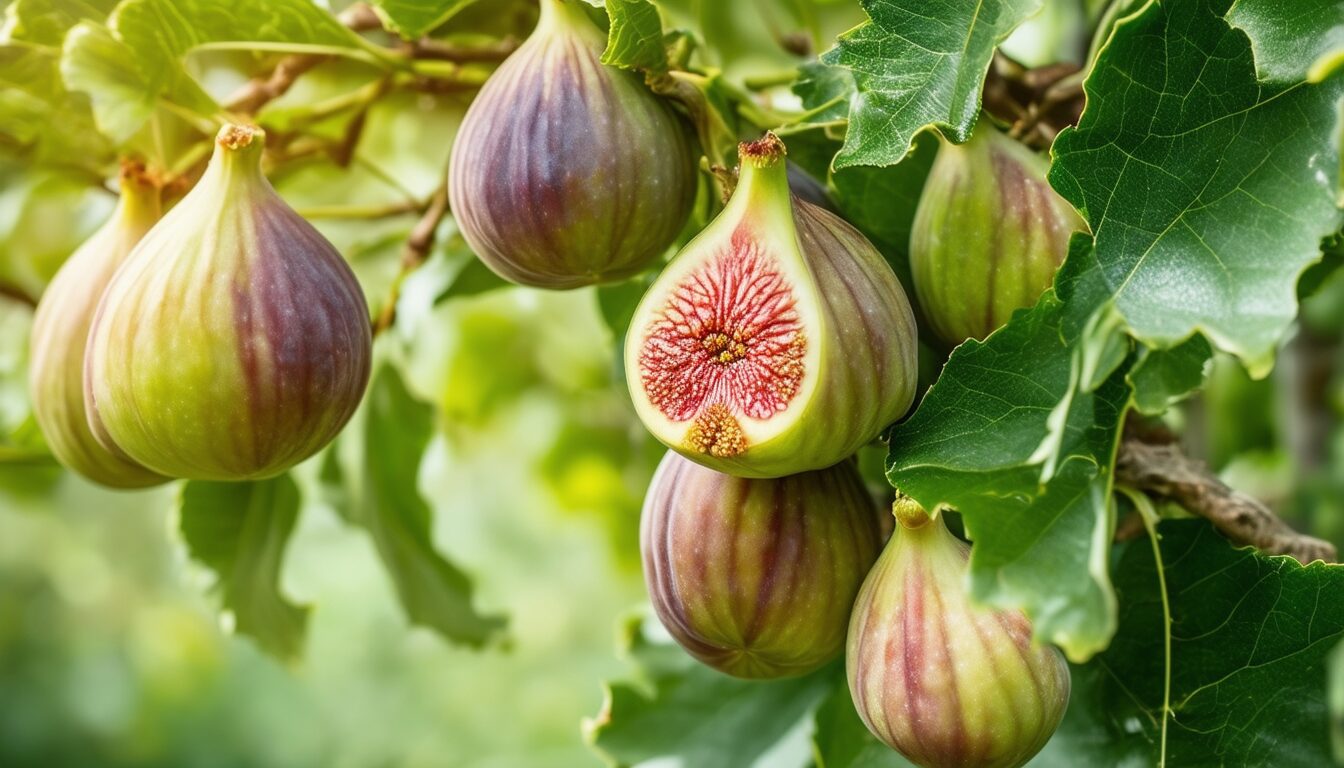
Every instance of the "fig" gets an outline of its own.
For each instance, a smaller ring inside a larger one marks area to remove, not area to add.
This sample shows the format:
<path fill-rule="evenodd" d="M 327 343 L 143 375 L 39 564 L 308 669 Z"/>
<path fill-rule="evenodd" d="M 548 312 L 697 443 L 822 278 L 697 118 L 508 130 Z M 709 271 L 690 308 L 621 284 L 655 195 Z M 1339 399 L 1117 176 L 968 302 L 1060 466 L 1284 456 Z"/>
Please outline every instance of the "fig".
<path fill-rule="evenodd" d="M 326 445 L 349 419 L 362 397 L 370 374 L 371 328 L 365 298 L 351 270 L 331 244 L 280 199 L 261 171 L 264 131 L 230 124 L 219 132 L 207 171 L 185 198 L 147 233 L 112 279 L 95 314 L 85 361 L 85 397 L 93 432 L 137 462 L 161 474 L 191 479 L 226 481 L 263 478 L 279 474 Z"/>
<path fill-rule="evenodd" d="M 950 346 L 971 338 L 982 339 L 1009 320 L 1016 309 L 1033 306 L 1049 285 L 1066 255 L 1071 233 L 1086 226 L 1073 208 L 1051 188 L 1046 179 L 1048 160 L 983 121 L 965 144 L 955 145 L 943 139 L 923 188 L 912 225 L 910 255 L 915 292 L 934 333 Z"/>
<path fill-rule="evenodd" d="M 641 523 L 641 546 L 645 579 L 656 613 L 673 638 L 698 660 L 727 674 L 745 678 L 775 678 L 805 674 L 835 657 L 843 647 L 850 608 L 864 577 L 881 550 L 880 515 L 851 460 L 826 469 L 774 479 L 744 479 L 721 474 L 668 451 L 656 473 L 645 502 Z"/>
<path fill-rule="evenodd" d="M 923 768 L 1011 768 L 1024 764 L 1046 744 L 1063 717 L 1070 691 L 1070 672 L 1061 654 L 1053 647 L 1033 643 L 1030 621 L 1021 612 L 997 610 L 973 604 L 965 590 L 969 547 L 951 534 L 940 517 L 932 520 L 915 504 L 915 514 L 903 514 L 900 506 L 914 504 L 907 499 L 897 502 L 898 526 L 863 586 L 854 605 L 847 641 L 847 673 L 852 697 L 860 717 L 875 736 Z"/>
<path fill-rule="evenodd" d="M 696 159 L 688 124 L 650 91 L 636 74 L 610 68 L 599 62 L 606 36 L 583 11 L 584 0 L 541 0 L 541 18 L 533 34 L 491 76 L 467 110 L 452 149 L 448 187 L 451 207 L 464 238 L 486 265 L 506 280 L 529 286 L 562 289 L 619 280 L 643 270 L 672 244 L 687 220 L 696 191 Z"/>
<path fill-rule="evenodd" d="M 715 470 L 744 477 L 778 477 L 834 465 L 852 454 L 905 412 L 913 398 L 916 373 L 916 330 L 910 305 L 896 276 L 872 244 L 841 218 L 789 194 L 783 143 L 769 133 L 759 141 L 740 145 L 741 179 L 723 211 L 675 257 L 642 298 L 627 334 L 625 361 L 627 380 L 638 415 L 651 433 L 674 450 Z"/>
<path fill-rule="evenodd" d="M 169 480 L 101 444 L 90 430 L 83 393 L 83 368 L 89 331 L 98 302 L 114 273 L 160 216 L 159 190 L 139 166 L 127 164 L 121 171 L 119 201 L 110 219 L 68 258 L 42 295 L 32 323 L 29 387 L 34 416 L 54 456 L 65 466 L 91 480 L 109 487 L 126 489 L 151 487 Z"/>

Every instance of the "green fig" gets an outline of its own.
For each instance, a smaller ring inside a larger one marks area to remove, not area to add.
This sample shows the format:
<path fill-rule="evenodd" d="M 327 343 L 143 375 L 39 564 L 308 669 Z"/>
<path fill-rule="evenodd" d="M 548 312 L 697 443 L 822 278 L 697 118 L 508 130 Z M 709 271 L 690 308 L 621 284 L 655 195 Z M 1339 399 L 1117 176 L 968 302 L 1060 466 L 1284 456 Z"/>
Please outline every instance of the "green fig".
<path fill-rule="evenodd" d="M 260 170 L 265 133 L 253 127 L 227 126 L 219 132 L 209 168 L 191 192 L 146 235 L 112 279 L 95 316 L 85 361 L 85 397 L 94 434 L 146 467 L 165 475 L 200 480 L 244 480 L 275 476 L 322 448 L 341 430 L 361 400 L 370 373 L 371 328 L 364 296 L 351 270 L 331 244 L 279 197 Z"/>
<path fill-rule="evenodd" d="M 958 146 L 943 139 L 921 194 L 911 229 L 910 256 L 915 292 L 934 333 L 951 346 L 970 338 L 982 339 L 1009 320 L 1016 309 L 1032 306 L 1051 283 L 1056 270 L 1066 256 L 1071 233 L 1086 227 L 1076 212 L 1046 181 L 1049 161 L 982 120 L 967 143 Z"/>
<path fill-rule="evenodd" d="M 89 332 L 98 303 L 113 274 L 160 216 L 159 189 L 138 166 L 126 165 L 121 172 L 119 201 L 110 219 L 68 258 L 46 289 L 36 309 L 31 334 L 29 389 L 35 418 L 56 458 L 64 465 L 91 480 L 108 487 L 128 489 L 153 486 L 169 480 L 101 444 L 90 430 L 83 392 L 83 368 Z"/>
<path fill-rule="evenodd" d="M 725 673 L 743 678 L 772 678 L 802 675 L 821 666 L 841 652 L 852 601 L 881 547 L 880 515 L 851 460 L 830 468 L 774 479 L 742 479 L 715 472 L 669 451 L 660 466 L 648 492 L 641 521 L 641 546 L 645 579 L 657 615 L 676 641 L 698 660 Z"/>
<path fill-rule="evenodd" d="M 467 111 L 452 150 L 448 187 L 452 211 L 465 239 L 485 264 L 505 279 L 524 285 L 560 289 L 618 280 L 642 271 L 671 245 L 688 218 L 697 187 L 696 158 L 688 125 L 646 87 L 638 75 L 601 64 L 607 37 L 584 12 L 584 0 L 541 0 L 541 20 L 532 35 L 489 79 Z"/>
<path fill-rule="evenodd" d="M 1033 643 L 1030 621 L 1021 612 L 997 610 L 973 604 L 965 590 L 969 548 L 949 532 L 941 518 L 932 521 L 916 507 L 918 515 L 901 515 L 898 501 L 898 526 L 855 601 L 847 643 L 847 672 L 851 694 L 860 717 L 874 735 L 921 768 L 1013 768 L 1025 764 L 1045 745 L 1063 718 L 1070 692 L 1070 672 L 1061 654 L 1052 647 Z"/>
<path fill-rule="evenodd" d="M 913 399 L 916 376 L 916 331 L 910 306 L 899 281 L 873 245 L 840 217 L 790 195 L 782 142 L 769 133 L 763 140 L 740 146 L 741 179 L 723 211 L 673 259 L 641 300 L 628 332 L 624 366 L 638 416 L 653 435 L 678 452 L 715 470 L 745 477 L 777 477 L 831 466 L 851 455 L 904 413 Z"/>

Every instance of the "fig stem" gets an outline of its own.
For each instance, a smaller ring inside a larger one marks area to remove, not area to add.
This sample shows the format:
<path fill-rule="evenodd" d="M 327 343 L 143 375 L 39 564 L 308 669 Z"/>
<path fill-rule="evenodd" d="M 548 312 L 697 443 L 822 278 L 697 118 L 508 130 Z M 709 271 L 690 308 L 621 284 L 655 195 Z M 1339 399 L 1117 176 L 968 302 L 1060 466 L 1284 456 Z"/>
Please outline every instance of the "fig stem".
<path fill-rule="evenodd" d="M 772 167 L 785 157 L 787 153 L 784 143 L 772 132 L 767 131 L 761 139 L 751 142 L 743 142 L 739 144 L 739 156 L 744 166 L 749 165 L 757 169 Z"/>
<path fill-rule="evenodd" d="M 902 493 L 898 493 L 897 497 L 892 505 L 892 513 L 900 525 L 907 530 L 915 530 L 923 527 L 933 522 L 933 517 L 914 499 Z"/>

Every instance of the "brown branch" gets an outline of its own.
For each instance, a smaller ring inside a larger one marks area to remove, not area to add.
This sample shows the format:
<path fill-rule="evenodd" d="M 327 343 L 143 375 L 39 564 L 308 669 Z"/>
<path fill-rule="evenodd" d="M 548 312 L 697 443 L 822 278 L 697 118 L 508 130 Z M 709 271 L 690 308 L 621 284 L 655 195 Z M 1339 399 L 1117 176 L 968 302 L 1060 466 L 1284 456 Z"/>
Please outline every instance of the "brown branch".
<path fill-rule="evenodd" d="M 1315 560 L 1336 562 L 1336 548 L 1330 543 L 1295 531 L 1261 502 L 1227 486 L 1199 462 L 1186 457 L 1177 444 L 1152 444 L 1127 436 L 1121 443 L 1116 466 L 1116 481 L 1151 494 L 1173 501 L 1192 513 L 1207 518 L 1234 543 L 1251 545 L 1267 553 L 1289 555 L 1305 564 Z"/>
<path fill-rule="evenodd" d="M 31 307 L 36 307 L 38 300 L 20 287 L 6 282 L 0 282 L 0 296 Z"/>
<path fill-rule="evenodd" d="M 421 266 L 428 258 L 432 250 L 439 225 L 449 212 L 449 205 L 446 184 L 441 184 L 429 201 L 421 218 L 411 231 L 403 248 L 401 259 L 401 273 L 395 281 L 387 299 L 373 322 L 372 332 L 375 337 L 391 328 L 396 318 L 396 306 L 399 299 L 401 285 L 406 276 Z"/>
<path fill-rule="evenodd" d="M 501 62 L 514 52 L 521 43 L 511 35 L 491 44 L 476 46 L 465 46 L 424 38 L 408 45 L 410 54 L 415 59 L 445 61 L 457 63 Z"/>

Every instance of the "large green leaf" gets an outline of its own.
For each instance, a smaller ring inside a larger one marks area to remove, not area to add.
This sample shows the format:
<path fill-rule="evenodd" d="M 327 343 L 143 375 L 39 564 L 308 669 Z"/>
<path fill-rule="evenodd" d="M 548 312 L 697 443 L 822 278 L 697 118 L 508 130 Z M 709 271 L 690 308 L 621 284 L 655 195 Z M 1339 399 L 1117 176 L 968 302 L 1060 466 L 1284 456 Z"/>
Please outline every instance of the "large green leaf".
<path fill-rule="evenodd" d="M 461 9 L 475 0 L 373 0 L 374 9 L 387 26 L 407 39 L 417 39 L 427 34 L 445 22 Z"/>
<path fill-rule="evenodd" d="M 701 768 L 738 768 L 749 766 L 774 748 L 808 713 L 841 676 L 839 665 L 831 665 L 804 677 L 773 681 L 747 681 L 730 677 L 695 662 L 676 645 L 652 640 L 642 620 L 632 618 L 622 626 L 622 646 L 635 666 L 636 681 L 607 684 L 603 711 L 583 725 L 588 742 L 613 765 L 626 766 L 658 758 L 676 760 L 676 764 Z M 774 755 L 782 765 L 792 764 L 782 755 Z"/>
<path fill-rule="evenodd" d="M 506 623 L 502 617 L 478 613 L 474 607 L 471 579 L 436 550 L 432 537 L 431 510 L 418 489 L 419 467 L 434 430 L 434 408 L 413 398 L 395 369 L 389 365 L 379 369 L 371 385 L 364 408 L 362 434 L 364 441 L 358 471 L 344 473 L 352 488 L 349 517 L 369 532 L 411 622 L 434 629 L 452 641 L 477 647 L 496 639 Z M 325 472 L 331 478 L 339 473 Z"/>
<path fill-rule="evenodd" d="M 912 764 L 873 736 L 867 729 L 856 712 L 847 682 L 842 678 L 818 708 L 815 715 L 813 740 L 817 768 L 913 768 Z"/>
<path fill-rule="evenodd" d="M 899 162 L 906 154 L 916 133 L 928 125 L 940 125 L 955 142 L 966 141 L 979 112 L 982 84 L 996 46 L 1022 21 L 1038 10 L 1042 0 L 980 0 L 974 3 L 957 0 L 860 0 L 871 20 L 842 36 L 835 48 L 825 54 L 822 61 L 852 70 L 860 96 L 852 100 L 845 144 L 835 161 L 836 168 L 857 165 L 889 165 Z"/>
<path fill-rule="evenodd" d="M 301 653 L 309 608 L 293 605 L 280 592 L 280 581 L 285 548 L 300 511 L 300 491 L 292 478 L 287 474 L 272 479 L 240 483 L 188 482 L 181 495 L 179 527 L 191 555 L 216 573 L 225 608 L 233 614 L 236 630 L 255 638 L 265 650 L 283 659 L 294 659 Z"/>
<path fill-rule="evenodd" d="M 62 76 L 68 89 L 89 95 L 99 131 L 116 143 L 124 142 L 136 133 L 153 114 L 158 102 L 158 96 L 150 86 L 131 48 L 113 36 L 107 28 L 92 22 L 83 22 L 72 29 L 67 37 L 61 63 Z M 186 108 L 208 113 L 214 110 L 213 102 L 193 86 L 185 90 Z"/>
<path fill-rule="evenodd" d="M 1037 635 L 1064 648 L 1071 658 L 1082 660 L 1105 647 L 1115 627 L 1115 603 L 1105 562 L 1112 530 L 1111 473 L 1120 422 L 1130 396 L 1122 363 L 1128 343 L 1111 326 L 1096 323 L 1107 296 L 1087 237 L 1078 235 L 1055 289 L 1046 293 L 1034 309 L 1017 313 L 1011 322 L 983 342 L 967 341 L 956 350 L 913 416 L 891 431 L 888 480 L 929 509 L 947 504 L 961 512 L 972 540 L 971 587 L 977 598 L 997 605 L 1024 609 L 1034 619 Z"/>
<path fill-rule="evenodd" d="M 81 20 L 103 21 L 115 5 L 115 0 L 15 0 L 5 8 L 5 22 L 2 36 L 13 41 L 24 41 L 39 45 L 56 48 L 60 47 L 67 31 Z"/>
<path fill-rule="evenodd" d="M 1344 54 L 1344 4 L 1334 0 L 1236 0 L 1227 14 L 1227 20 L 1247 33 L 1254 49 L 1257 69 L 1265 78 L 1284 83 L 1300 82 L 1306 79 L 1311 69 L 1325 66 L 1331 58 Z"/>
<path fill-rule="evenodd" d="M 10 136 L 15 144 L 32 149 L 36 163 L 99 169 L 111 158 L 111 147 L 95 128 L 89 102 L 83 95 L 67 91 L 61 80 L 59 50 L 25 43 L 0 44 L 0 95 L 6 107 L 0 111 L 0 134 Z"/>
<path fill-rule="evenodd" d="M 647 0 L 607 0 L 606 7 L 610 20 L 608 43 L 602 57 L 602 62 L 609 65 L 652 73 L 662 73 L 668 70 L 667 52 L 664 46 L 661 20 L 657 8 Z"/>
<path fill-rule="evenodd" d="M 1339 166 L 1338 149 L 1330 149 L 1344 77 L 1315 86 L 1273 87 L 1257 81 L 1247 37 L 1220 18 L 1225 5 L 1203 0 L 1150 3 L 1143 12 L 1119 24 L 1086 83 L 1088 105 L 1078 126 L 1058 136 L 1050 182 L 1089 219 L 1107 288 L 1134 334 L 1152 347 L 1171 347 L 1200 331 L 1216 346 L 1240 356 L 1260 376 L 1271 366 L 1273 349 L 1296 313 L 1295 283 L 1299 274 L 1319 256 L 1319 241 L 1344 221 L 1334 203 Z"/>

